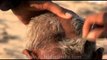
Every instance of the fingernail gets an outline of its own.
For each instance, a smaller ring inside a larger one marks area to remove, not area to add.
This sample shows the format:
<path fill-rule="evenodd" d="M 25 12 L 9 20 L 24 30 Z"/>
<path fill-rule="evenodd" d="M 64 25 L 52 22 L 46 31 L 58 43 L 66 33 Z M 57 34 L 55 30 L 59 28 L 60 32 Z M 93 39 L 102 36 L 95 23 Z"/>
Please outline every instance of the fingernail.
<path fill-rule="evenodd" d="M 67 12 L 64 14 L 68 17 L 66 18 L 71 18 L 73 16 L 69 13 Z"/>

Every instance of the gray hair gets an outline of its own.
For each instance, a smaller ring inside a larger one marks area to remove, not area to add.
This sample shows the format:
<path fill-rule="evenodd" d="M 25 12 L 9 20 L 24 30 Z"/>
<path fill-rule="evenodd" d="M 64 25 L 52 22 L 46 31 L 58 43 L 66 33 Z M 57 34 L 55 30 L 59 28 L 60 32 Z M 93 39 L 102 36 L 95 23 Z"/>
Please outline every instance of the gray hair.
<path fill-rule="evenodd" d="M 50 13 L 47 13 L 43 14 L 37 17 L 32 18 L 32 19 L 29 26 L 29 30 L 27 38 L 28 41 L 27 46 L 26 48 L 31 51 L 38 51 L 40 49 L 44 49 L 42 50 L 50 52 L 49 56 L 48 54 L 46 55 L 45 56 L 44 58 L 47 59 L 55 59 L 59 58 L 64 59 L 77 59 L 82 58 L 82 54 L 84 53 L 84 47 L 86 40 L 82 39 L 81 38 L 81 34 L 82 30 L 83 20 L 79 20 L 81 19 L 78 17 L 75 18 L 74 16 L 73 19 L 71 21 L 72 26 L 76 27 L 75 28 L 74 30 L 75 34 L 79 34 L 77 36 L 77 38 L 71 38 L 69 39 L 65 37 L 64 31 L 58 19 L 54 14 Z M 51 53 L 54 52 L 59 52 L 59 54 L 62 54 L 60 56 L 56 54 L 57 55 Z M 56 46 L 51 50 L 51 48 L 50 50 L 52 44 L 54 44 L 54 42 Z M 49 57 L 46 57 L 47 55 Z"/>

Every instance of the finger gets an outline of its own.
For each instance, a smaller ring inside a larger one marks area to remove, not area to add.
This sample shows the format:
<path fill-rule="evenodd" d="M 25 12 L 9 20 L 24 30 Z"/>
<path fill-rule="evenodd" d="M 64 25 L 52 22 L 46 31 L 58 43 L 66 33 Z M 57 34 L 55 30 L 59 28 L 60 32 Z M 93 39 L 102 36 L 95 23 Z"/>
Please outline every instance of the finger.
<path fill-rule="evenodd" d="M 84 23 L 83 25 L 82 32 L 82 37 L 85 38 L 86 38 L 89 32 L 91 25 L 90 18 L 87 18 Z"/>
<path fill-rule="evenodd" d="M 96 14 L 96 22 L 95 20 L 96 24 L 100 25 L 104 25 L 104 19 L 105 19 L 107 18 L 103 16 L 105 16 L 105 14 L 106 13 L 102 12 L 98 14 Z"/>
<path fill-rule="evenodd" d="M 52 3 L 48 3 L 44 6 L 47 7 L 46 9 L 55 14 L 62 18 L 66 19 L 70 19 L 72 16 L 70 13 L 66 12 L 64 12 L 62 8 L 56 4 Z"/>
<path fill-rule="evenodd" d="M 87 39 L 95 41 L 101 34 L 103 32 L 103 28 L 97 28 L 93 30 L 87 35 Z"/>

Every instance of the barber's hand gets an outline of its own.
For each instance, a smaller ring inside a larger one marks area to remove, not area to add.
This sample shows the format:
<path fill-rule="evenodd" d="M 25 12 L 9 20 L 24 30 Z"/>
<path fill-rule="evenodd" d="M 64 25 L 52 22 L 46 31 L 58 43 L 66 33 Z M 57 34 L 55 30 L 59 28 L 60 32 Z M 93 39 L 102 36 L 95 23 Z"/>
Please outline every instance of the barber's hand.
<path fill-rule="evenodd" d="M 38 4 L 35 3 L 30 5 L 30 6 L 35 8 L 35 10 L 47 10 L 55 14 L 60 17 L 61 17 L 65 19 L 70 19 L 71 18 L 71 14 L 70 13 L 64 12 L 62 8 L 56 4 L 51 2 L 44 2 L 42 3 L 36 3 Z"/>
<path fill-rule="evenodd" d="M 104 30 L 105 28 L 104 27 L 96 28 L 92 30 L 90 30 L 93 24 L 101 26 L 104 26 L 104 20 L 107 20 L 107 18 L 104 18 L 105 14 L 106 13 L 99 13 L 101 14 L 96 14 L 88 16 L 85 21 L 83 26 L 83 30 L 82 33 L 83 33 L 82 37 L 85 38 L 89 39 L 94 40 L 99 37 Z"/>

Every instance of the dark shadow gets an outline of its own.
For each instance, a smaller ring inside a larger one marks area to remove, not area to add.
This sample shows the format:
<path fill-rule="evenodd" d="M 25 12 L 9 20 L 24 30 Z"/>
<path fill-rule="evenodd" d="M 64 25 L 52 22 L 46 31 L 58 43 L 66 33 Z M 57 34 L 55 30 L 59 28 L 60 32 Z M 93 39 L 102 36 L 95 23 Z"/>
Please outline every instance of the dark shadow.
<path fill-rule="evenodd" d="M 10 35 L 5 31 L 1 34 L 2 38 L 0 39 L 0 43 L 6 43 L 10 40 L 20 39 L 19 38 L 18 36 L 14 36 Z"/>
<path fill-rule="evenodd" d="M 9 32 L 5 31 L 8 30 L 6 29 L 10 27 L 5 23 L 7 21 L 5 20 L 0 19 L 0 25 L 4 27 L 0 27 L 0 43 L 6 43 L 10 40 L 11 40 L 19 39 L 21 37 L 11 35 L 7 33 Z"/>

